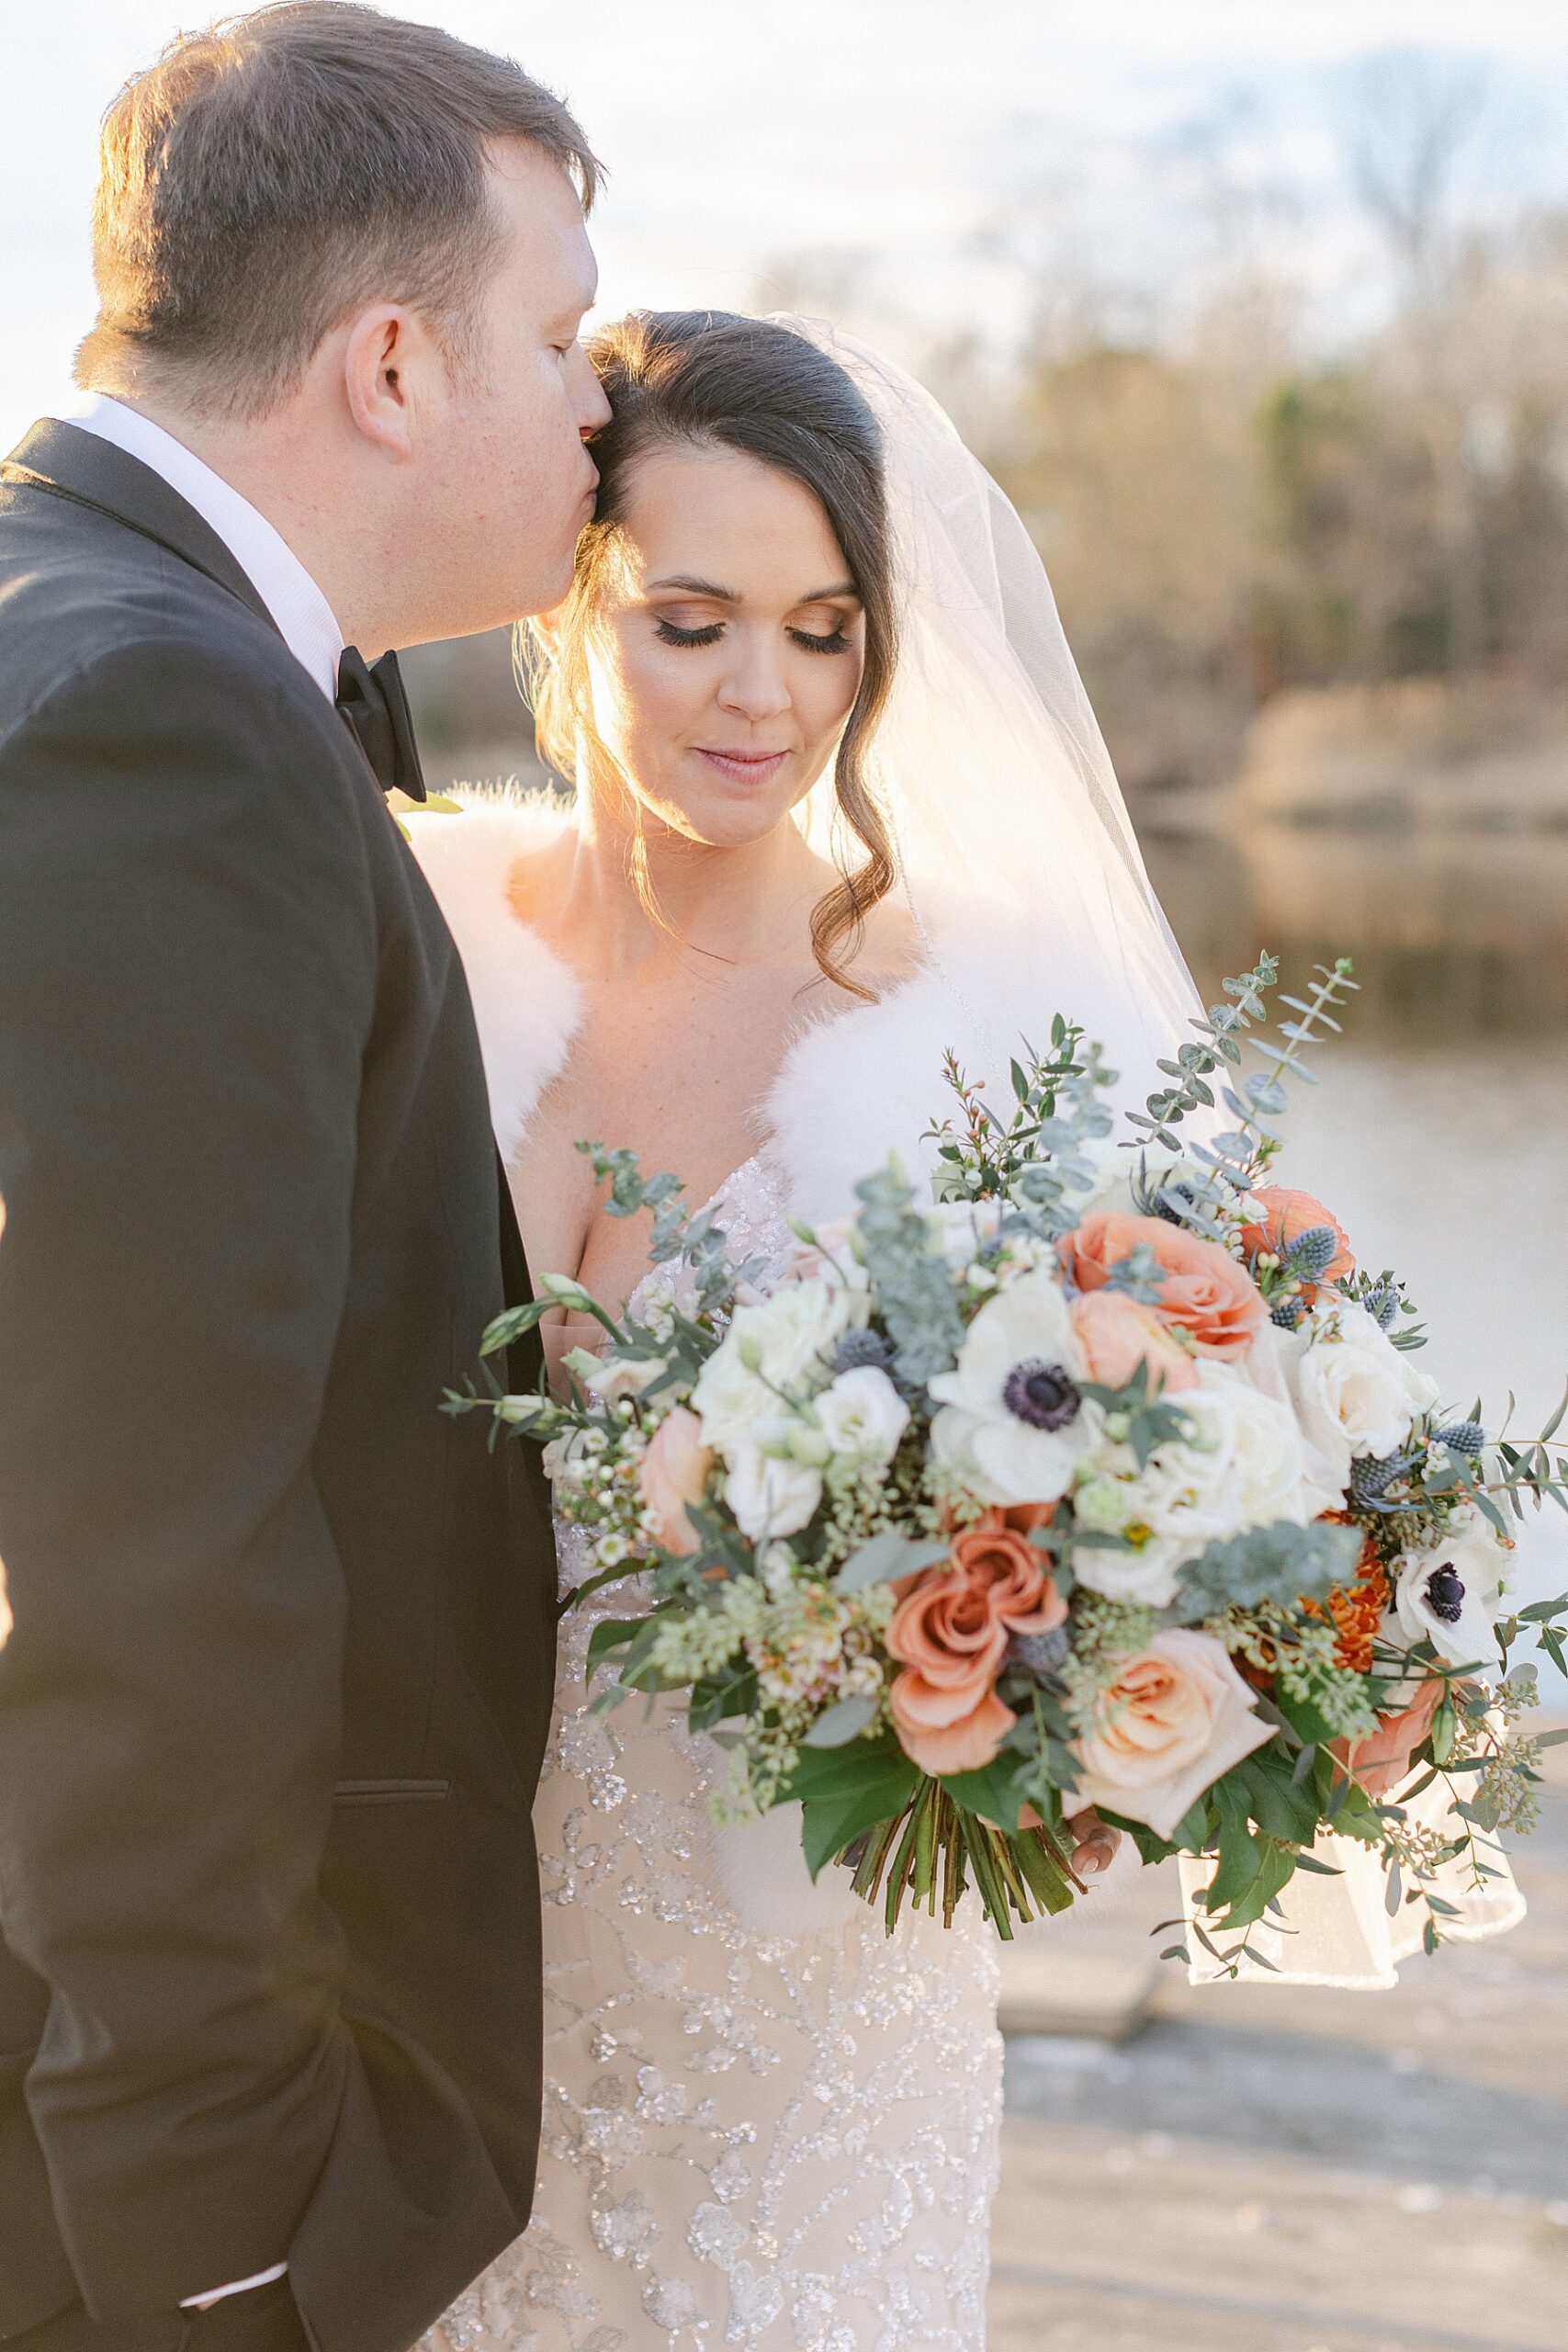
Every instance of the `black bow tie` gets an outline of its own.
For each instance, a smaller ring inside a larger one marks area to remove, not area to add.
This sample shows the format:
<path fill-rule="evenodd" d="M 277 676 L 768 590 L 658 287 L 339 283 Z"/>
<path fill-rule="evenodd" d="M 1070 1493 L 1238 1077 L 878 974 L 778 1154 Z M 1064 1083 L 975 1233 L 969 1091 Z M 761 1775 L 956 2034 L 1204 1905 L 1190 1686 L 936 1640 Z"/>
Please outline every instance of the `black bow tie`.
<path fill-rule="evenodd" d="M 411 715 L 395 653 L 389 651 L 370 666 L 355 647 L 346 647 L 340 659 L 335 706 L 362 747 L 383 791 L 400 790 L 411 799 L 421 803 L 427 797 Z"/>

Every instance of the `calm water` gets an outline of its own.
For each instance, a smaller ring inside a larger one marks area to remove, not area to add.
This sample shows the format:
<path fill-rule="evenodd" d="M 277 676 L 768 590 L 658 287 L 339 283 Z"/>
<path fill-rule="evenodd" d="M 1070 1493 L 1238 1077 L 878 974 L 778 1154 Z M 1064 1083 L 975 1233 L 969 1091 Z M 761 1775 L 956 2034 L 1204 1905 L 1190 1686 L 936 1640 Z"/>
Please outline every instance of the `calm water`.
<path fill-rule="evenodd" d="M 1524 1429 L 1541 1427 L 1568 1376 L 1568 839 L 1551 835 L 1416 837 L 1277 831 L 1245 841 L 1146 838 L 1149 868 L 1206 995 L 1223 974 L 1247 969 L 1263 946 L 1278 954 L 1295 994 L 1314 964 L 1348 953 L 1363 985 L 1340 1039 L 1316 1057 L 1319 1085 L 1296 1089 L 1284 1171 L 1335 1208 L 1364 1262 L 1401 1272 L 1432 1331 L 1423 1362 L 1461 1409 L 1481 1394 L 1490 1416 L 1499 1415 L 1512 1387 Z M 1568 1589 L 1568 1517 L 1554 1510 L 1520 1531 L 1519 1577 L 1536 1598 Z"/>

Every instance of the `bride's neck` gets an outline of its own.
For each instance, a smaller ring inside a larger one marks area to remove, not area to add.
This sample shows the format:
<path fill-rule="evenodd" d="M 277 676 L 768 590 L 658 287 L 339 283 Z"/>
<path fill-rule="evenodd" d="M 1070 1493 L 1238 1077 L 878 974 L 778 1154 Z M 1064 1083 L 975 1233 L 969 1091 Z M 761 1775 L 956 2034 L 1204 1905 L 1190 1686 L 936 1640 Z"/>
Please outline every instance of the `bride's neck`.
<path fill-rule="evenodd" d="M 653 915 L 637 881 L 636 836 L 593 792 L 580 789 L 576 822 L 569 838 L 569 862 L 547 926 L 576 947 L 605 979 L 626 978 L 677 944 L 735 963 L 753 963 L 789 954 L 799 944 L 808 911 L 822 890 L 817 862 L 790 818 L 758 840 L 729 848 L 695 842 L 649 820 L 641 834 Z"/>

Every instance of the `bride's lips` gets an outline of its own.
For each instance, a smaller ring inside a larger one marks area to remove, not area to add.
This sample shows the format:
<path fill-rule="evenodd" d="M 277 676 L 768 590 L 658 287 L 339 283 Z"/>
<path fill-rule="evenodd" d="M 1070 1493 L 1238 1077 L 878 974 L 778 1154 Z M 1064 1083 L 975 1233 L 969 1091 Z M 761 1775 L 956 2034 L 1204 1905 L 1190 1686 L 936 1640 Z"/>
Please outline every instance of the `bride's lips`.
<path fill-rule="evenodd" d="M 771 781 L 788 755 L 786 752 L 758 753 L 714 750 L 697 747 L 702 757 L 731 780 L 746 784 L 759 785 Z"/>

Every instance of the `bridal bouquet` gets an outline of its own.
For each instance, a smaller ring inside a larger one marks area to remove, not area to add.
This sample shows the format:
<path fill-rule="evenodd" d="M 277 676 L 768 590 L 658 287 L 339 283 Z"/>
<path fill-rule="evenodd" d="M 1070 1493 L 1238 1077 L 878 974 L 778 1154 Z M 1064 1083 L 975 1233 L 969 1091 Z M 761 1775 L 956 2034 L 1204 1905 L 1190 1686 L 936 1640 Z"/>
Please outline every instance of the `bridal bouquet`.
<path fill-rule="evenodd" d="M 588 1534 L 592 1573 L 567 1603 L 626 1579 L 631 1606 L 592 1626 L 588 1671 L 615 1670 L 597 1706 L 671 1690 L 730 1755 L 714 1805 L 733 1819 L 798 1799 L 810 1871 L 837 1862 L 893 1927 L 907 1902 L 951 1919 L 970 1883 L 998 1932 L 1073 1901 L 1071 1815 L 1091 1804 L 1153 1862 L 1180 1850 L 1213 1861 L 1190 1932 L 1231 1966 L 1294 1871 L 1330 1869 L 1313 1848 L 1325 1827 L 1382 1849 L 1393 1905 L 1423 1904 L 1428 1950 L 1455 1908 L 1439 1888 L 1454 1862 L 1487 1876 L 1484 1832 L 1530 1824 L 1540 1738 L 1521 1731 L 1535 1669 L 1509 1659 L 1526 1628 L 1561 1665 L 1567 1600 L 1515 1609 L 1507 1599 L 1511 1519 L 1549 1498 L 1568 1510 L 1559 1421 L 1527 1442 L 1446 1407 L 1415 1360 L 1423 1337 L 1397 1280 L 1361 1269 L 1330 1210 L 1272 1180 L 1287 1086 L 1354 986 L 1348 964 L 1323 969 L 1273 1040 L 1261 1034 L 1277 967 L 1267 956 L 1210 1012 L 1116 1149 L 1098 1051 L 1059 1017 L 1047 1051 L 1015 1064 L 1005 1114 L 948 1062 L 957 1111 L 932 1132 L 942 1174 L 923 1203 L 896 1162 L 866 1175 L 852 1220 L 797 1235 L 787 1263 L 732 1263 L 713 1213 L 690 1218 L 672 1176 L 645 1180 L 631 1154 L 588 1146 L 615 1216 L 653 1213 L 652 1258 L 667 1270 L 650 1302 L 619 1317 L 561 1278 L 486 1335 L 491 1355 L 558 1303 L 598 1318 L 605 1350 L 571 1355 L 568 1399 L 483 1389 L 447 1400 L 544 1443 L 559 1513 Z M 1439 1780 L 1453 1796 L 1439 1830 L 1416 1820 L 1408 1801 Z M 1183 1145 L 1182 1123 L 1223 1108 L 1222 1133 Z"/>

